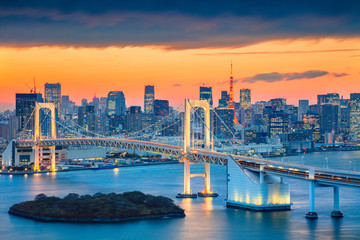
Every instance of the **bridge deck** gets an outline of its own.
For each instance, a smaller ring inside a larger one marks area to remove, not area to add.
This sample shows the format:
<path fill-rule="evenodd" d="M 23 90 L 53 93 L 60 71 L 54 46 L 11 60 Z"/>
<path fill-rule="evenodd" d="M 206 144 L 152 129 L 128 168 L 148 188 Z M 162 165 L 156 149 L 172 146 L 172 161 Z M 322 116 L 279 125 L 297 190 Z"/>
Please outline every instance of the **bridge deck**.
<path fill-rule="evenodd" d="M 309 171 L 314 169 L 314 180 L 325 185 L 333 185 L 360 186 L 360 172 L 352 172 L 333 169 L 329 169 L 319 168 L 312 166 L 301 165 L 289 163 L 284 163 L 265 159 L 248 157 L 236 155 L 232 155 L 232 157 L 245 167 L 254 171 L 260 171 L 260 166 L 264 164 L 263 171 L 267 173 L 305 180 L 309 180 Z M 175 157 L 180 159 L 184 154 L 183 147 L 165 144 L 137 140 L 110 138 L 77 138 L 69 139 L 66 138 L 62 139 L 44 139 L 37 143 L 32 140 L 16 140 L 16 145 L 19 147 L 32 147 L 36 144 L 43 146 L 77 146 L 81 145 L 110 147 L 135 150 L 160 154 Z M 205 163 L 210 163 L 222 165 L 226 165 L 228 156 L 229 154 L 201 149 L 194 149 L 188 156 L 192 162 Z"/>

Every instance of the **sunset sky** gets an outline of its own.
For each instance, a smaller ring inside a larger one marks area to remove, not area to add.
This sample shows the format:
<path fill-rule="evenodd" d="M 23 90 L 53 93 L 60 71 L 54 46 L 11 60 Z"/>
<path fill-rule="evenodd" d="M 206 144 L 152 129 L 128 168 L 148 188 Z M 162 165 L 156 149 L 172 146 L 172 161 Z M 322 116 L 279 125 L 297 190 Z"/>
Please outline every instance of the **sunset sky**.
<path fill-rule="evenodd" d="M 0 1 L 0 111 L 14 107 L 15 93 L 28 92 L 35 76 L 37 89 L 43 92 L 43 83 L 62 83 L 62 93 L 78 103 L 84 98 L 91 99 L 95 93 L 97 97 L 106 96 L 109 91 L 124 91 L 127 106 L 143 104 L 144 84 L 155 85 L 156 98 L 169 100 L 171 105 L 179 105 L 186 98 L 198 99 L 200 85 L 212 86 L 215 106 L 222 90 L 229 90 L 230 61 L 234 64 L 235 100 L 239 102 L 239 88 L 248 88 L 252 89 L 252 102 L 278 97 L 286 97 L 291 104 L 297 104 L 298 99 L 308 99 L 315 104 L 317 94 L 336 92 L 348 99 L 350 92 L 360 92 L 360 1 L 277 1 L 276 5 L 273 1 L 189 1 L 107 1 L 9 1 Z"/>

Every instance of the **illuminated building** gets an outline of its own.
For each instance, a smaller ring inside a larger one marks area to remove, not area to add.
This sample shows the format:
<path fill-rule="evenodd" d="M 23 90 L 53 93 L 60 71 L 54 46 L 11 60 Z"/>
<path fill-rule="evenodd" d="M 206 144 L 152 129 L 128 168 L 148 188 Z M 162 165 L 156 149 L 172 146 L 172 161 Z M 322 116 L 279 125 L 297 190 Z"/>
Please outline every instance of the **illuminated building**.
<path fill-rule="evenodd" d="M 273 107 L 275 111 L 283 111 L 285 107 L 286 103 L 286 99 L 284 98 L 274 98 L 276 99 L 271 99 L 270 102 Z"/>
<path fill-rule="evenodd" d="M 358 140 L 360 140 L 360 93 L 351 93 L 350 96 L 350 133 Z"/>
<path fill-rule="evenodd" d="M 221 99 L 220 97 L 218 106 L 219 108 L 223 108 L 228 107 L 229 103 L 229 96 L 227 92 L 228 91 L 221 91 Z"/>
<path fill-rule="evenodd" d="M 117 115 L 124 115 L 126 106 L 125 105 L 125 99 L 124 95 L 122 91 L 112 91 L 108 93 L 107 102 L 107 114 L 108 116 Z"/>
<path fill-rule="evenodd" d="M 313 134 L 312 138 L 314 142 L 319 142 L 320 138 L 321 138 L 320 131 L 320 116 L 318 113 L 314 112 L 309 112 L 305 114 L 303 114 L 302 123 L 303 121 L 303 128 L 306 130 L 312 130 Z"/>
<path fill-rule="evenodd" d="M 272 137 L 279 136 L 279 135 L 287 132 L 289 122 L 288 121 L 288 117 L 284 112 L 280 111 L 275 111 L 269 115 L 269 136 Z"/>
<path fill-rule="evenodd" d="M 46 83 L 45 86 L 45 103 L 53 103 L 55 104 L 56 118 L 58 118 L 60 113 L 61 113 L 61 84 L 58 83 L 54 84 Z"/>
<path fill-rule="evenodd" d="M 150 85 L 146 85 L 148 86 L 145 86 L 144 103 L 144 113 L 147 114 L 154 114 L 154 96 L 155 98 L 154 90 L 154 86 Z"/>
<path fill-rule="evenodd" d="M 251 107 L 251 90 L 249 89 L 241 89 L 240 92 L 240 109 L 250 109 Z"/>

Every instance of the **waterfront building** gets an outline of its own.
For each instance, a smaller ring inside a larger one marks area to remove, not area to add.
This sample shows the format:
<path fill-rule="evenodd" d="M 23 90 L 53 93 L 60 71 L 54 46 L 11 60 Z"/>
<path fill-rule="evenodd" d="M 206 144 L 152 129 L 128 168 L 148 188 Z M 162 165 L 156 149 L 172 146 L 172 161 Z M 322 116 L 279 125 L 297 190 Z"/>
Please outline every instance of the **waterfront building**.
<path fill-rule="evenodd" d="M 200 86 L 200 100 L 207 100 L 209 103 L 211 107 L 213 105 L 212 88 L 213 87 L 210 87 Z"/>
<path fill-rule="evenodd" d="M 122 91 L 112 91 L 108 93 L 107 102 L 107 114 L 108 116 L 117 115 L 124 115 L 125 113 L 126 106 L 125 103 L 125 97 Z"/>
<path fill-rule="evenodd" d="M 155 95 L 154 90 L 154 86 L 150 85 L 146 85 L 148 86 L 145 86 L 144 103 L 144 113 L 147 114 L 154 114 L 154 101 Z"/>

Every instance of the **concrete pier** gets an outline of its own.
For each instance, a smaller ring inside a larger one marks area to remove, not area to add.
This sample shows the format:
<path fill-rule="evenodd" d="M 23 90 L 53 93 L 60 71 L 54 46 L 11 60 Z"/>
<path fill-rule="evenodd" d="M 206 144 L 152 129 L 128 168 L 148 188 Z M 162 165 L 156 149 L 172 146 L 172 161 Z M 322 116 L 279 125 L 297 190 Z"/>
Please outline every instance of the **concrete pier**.
<path fill-rule="evenodd" d="M 315 184 L 313 180 L 309 180 L 309 212 L 306 213 L 306 218 L 311 219 L 316 219 L 318 218 L 318 214 L 315 211 Z"/>

